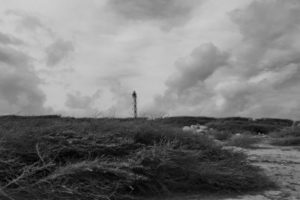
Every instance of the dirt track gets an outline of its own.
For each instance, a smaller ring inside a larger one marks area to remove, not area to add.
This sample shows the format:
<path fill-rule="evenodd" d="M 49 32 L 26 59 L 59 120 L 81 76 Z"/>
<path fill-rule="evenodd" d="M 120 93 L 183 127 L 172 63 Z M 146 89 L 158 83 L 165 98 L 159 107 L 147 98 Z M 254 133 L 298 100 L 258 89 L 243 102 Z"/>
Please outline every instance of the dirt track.
<path fill-rule="evenodd" d="M 225 198 L 225 200 L 300 200 L 300 148 L 294 147 L 282 147 L 274 146 L 264 143 L 258 145 L 258 148 L 252 149 L 240 149 L 249 155 L 249 160 L 255 165 L 262 167 L 267 175 L 273 180 L 277 183 L 280 188 L 278 190 L 270 191 L 266 191 L 261 194 L 250 195 L 246 195 L 233 198 Z"/>
<path fill-rule="evenodd" d="M 259 149 L 251 150 L 246 151 L 249 156 L 249 158 L 254 164 L 259 166 L 265 169 L 266 174 L 268 175 L 279 185 L 280 189 L 279 191 L 272 191 L 266 192 L 260 196 L 261 198 L 240 198 L 243 199 L 255 199 L 278 200 L 285 200 L 283 199 L 292 200 L 300 200 L 300 149 L 295 147 L 277 147 L 265 144 L 261 144 Z"/>

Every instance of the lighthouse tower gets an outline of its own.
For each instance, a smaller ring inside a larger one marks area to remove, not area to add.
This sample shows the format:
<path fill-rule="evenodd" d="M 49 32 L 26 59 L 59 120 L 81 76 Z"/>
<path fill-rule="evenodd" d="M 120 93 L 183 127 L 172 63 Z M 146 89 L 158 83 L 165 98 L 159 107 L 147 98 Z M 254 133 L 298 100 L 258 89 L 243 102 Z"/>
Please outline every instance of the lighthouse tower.
<path fill-rule="evenodd" d="M 132 95 L 133 101 L 133 108 L 134 118 L 135 118 L 139 117 L 137 115 L 137 95 L 136 91 L 133 91 Z"/>

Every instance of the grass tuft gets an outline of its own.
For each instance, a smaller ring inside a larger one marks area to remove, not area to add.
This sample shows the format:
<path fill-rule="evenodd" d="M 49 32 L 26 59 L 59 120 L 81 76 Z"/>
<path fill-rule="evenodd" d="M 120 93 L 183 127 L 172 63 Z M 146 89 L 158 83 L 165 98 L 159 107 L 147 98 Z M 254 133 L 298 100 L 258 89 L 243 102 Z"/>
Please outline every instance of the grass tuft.
<path fill-rule="evenodd" d="M 208 133 L 214 137 L 214 138 L 218 140 L 223 141 L 230 139 L 233 135 L 232 133 L 228 131 L 223 131 L 213 130 Z"/>
<path fill-rule="evenodd" d="M 228 142 L 227 141 L 227 145 L 232 146 L 234 146 L 244 148 L 253 148 L 255 144 L 257 144 L 261 139 L 256 136 L 250 135 L 252 134 L 245 133 L 244 134 L 236 135 L 232 136 Z"/>
<path fill-rule="evenodd" d="M 271 144 L 281 146 L 296 146 L 300 145 L 300 127 L 288 127 L 276 132 L 271 133 L 271 137 L 273 138 L 271 142 Z"/>

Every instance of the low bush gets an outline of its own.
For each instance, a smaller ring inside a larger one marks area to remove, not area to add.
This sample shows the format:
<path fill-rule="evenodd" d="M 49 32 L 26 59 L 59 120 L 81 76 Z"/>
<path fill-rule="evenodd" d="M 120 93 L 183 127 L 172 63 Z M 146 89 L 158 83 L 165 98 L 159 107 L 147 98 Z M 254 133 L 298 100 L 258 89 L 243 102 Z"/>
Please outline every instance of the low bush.
<path fill-rule="evenodd" d="M 216 120 L 215 118 L 209 117 L 196 117 L 183 116 L 179 117 L 172 117 L 158 118 L 154 120 L 156 122 L 160 124 L 170 125 L 174 127 L 178 127 L 180 128 L 184 126 L 189 126 L 197 124 L 201 124 L 203 125 L 209 122 Z"/>
<path fill-rule="evenodd" d="M 213 141 L 213 140 L 204 135 L 196 134 L 189 132 L 183 132 L 181 129 L 172 127 L 168 125 L 162 125 L 154 123 L 150 123 L 148 124 L 144 124 L 136 125 L 133 131 L 133 138 L 136 143 L 141 143 L 147 145 L 153 145 L 170 141 L 175 144 L 179 147 L 180 146 L 187 149 L 191 149 L 196 150 L 203 149 L 212 148 L 216 146 Z"/>
<path fill-rule="evenodd" d="M 255 136 L 245 133 L 239 135 L 235 135 L 228 141 L 227 145 L 232 146 L 240 147 L 245 148 L 253 148 L 255 144 L 257 144 L 261 139 Z"/>
<path fill-rule="evenodd" d="M 275 138 L 290 137 L 288 136 L 296 137 L 300 137 L 300 127 L 296 126 L 298 127 L 289 127 L 282 129 L 278 131 L 273 132 L 269 135 L 272 135 L 270 136 Z"/>
<path fill-rule="evenodd" d="M 273 139 L 272 138 L 271 144 L 281 146 L 296 146 L 300 145 L 300 127 L 296 127 L 288 127 L 283 129 L 279 131 L 274 132 L 270 134 Z"/>
<path fill-rule="evenodd" d="M 211 135 L 216 139 L 222 141 L 223 141 L 227 140 L 231 138 L 233 134 L 232 133 L 228 131 L 224 131 L 212 130 L 213 131 L 209 131 L 209 135 Z"/>
<path fill-rule="evenodd" d="M 300 137 L 297 137 L 289 136 L 285 138 L 277 138 L 272 140 L 271 143 L 271 144 L 281 146 L 300 146 Z"/>
<path fill-rule="evenodd" d="M 228 131 L 233 133 L 246 132 L 250 132 L 253 134 L 257 134 L 261 133 L 264 134 L 268 134 L 277 130 L 279 130 L 283 127 L 281 126 L 266 124 L 261 124 L 249 121 L 226 121 L 218 120 L 205 124 L 210 128 L 212 128 L 216 130 L 223 131 Z"/>

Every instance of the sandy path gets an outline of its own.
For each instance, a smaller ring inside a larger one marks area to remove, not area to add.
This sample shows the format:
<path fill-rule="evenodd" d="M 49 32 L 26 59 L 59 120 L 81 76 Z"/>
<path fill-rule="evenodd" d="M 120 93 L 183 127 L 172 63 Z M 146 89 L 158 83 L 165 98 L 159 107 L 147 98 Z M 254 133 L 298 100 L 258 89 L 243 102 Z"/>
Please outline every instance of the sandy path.
<path fill-rule="evenodd" d="M 257 149 L 241 149 L 249 156 L 249 160 L 255 165 L 259 166 L 264 169 L 265 173 L 273 180 L 277 183 L 280 188 L 275 191 L 267 191 L 261 194 L 257 195 L 246 195 L 233 198 L 225 198 L 225 200 L 300 200 L 300 152 L 299 148 L 293 147 L 281 147 L 269 145 L 270 144 L 259 144 Z"/>
<path fill-rule="evenodd" d="M 265 169 L 266 174 L 270 176 L 280 187 L 280 191 L 267 192 L 264 194 L 267 199 L 274 200 L 281 199 L 294 200 L 300 200 L 300 153 L 299 148 L 297 149 L 293 147 L 277 147 L 269 145 L 261 144 L 262 149 L 248 150 L 246 152 L 249 156 L 249 158 L 253 164 L 257 165 Z"/>

